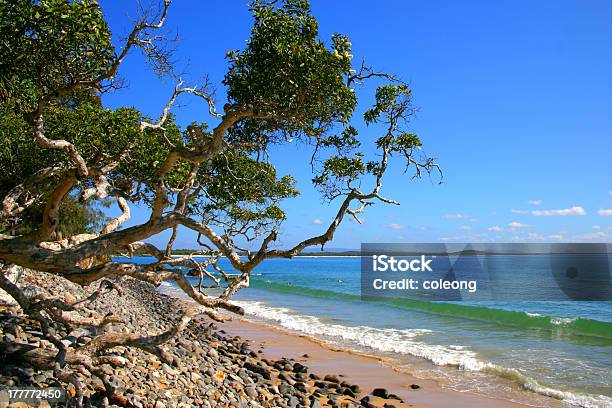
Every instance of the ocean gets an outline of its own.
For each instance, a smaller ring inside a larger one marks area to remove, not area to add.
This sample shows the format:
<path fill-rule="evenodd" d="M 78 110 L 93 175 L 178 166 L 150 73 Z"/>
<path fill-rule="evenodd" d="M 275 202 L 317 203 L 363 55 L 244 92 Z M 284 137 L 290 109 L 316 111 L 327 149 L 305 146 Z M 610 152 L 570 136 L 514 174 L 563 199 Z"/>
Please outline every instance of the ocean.
<path fill-rule="evenodd" d="M 418 377 L 437 380 L 442 386 L 459 391 L 488 395 L 537 406 L 550 406 L 555 398 L 570 406 L 595 407 L 612 407 L 612 302 L 591 302 L 497 301 L 460 302 L 386 299 L 375 301 L 361 301 L 360 258 L 344 257 L 301 257 L 290 260 L 276 259 L 265 261 L 253 271 L 250 287 L 239 292 L 232 300 L 244 307 L 247 317 L 328 342 L 336 346 L 383 357 L 396 368 L 407 371 Z M 510 274 L 518 257 L 509 256 L 504 261 Z M 218 264 L 229 273 L 233 271 L 226 259 L 221 259 Z M 131 258 L 133 262 L 148 262 L 148 258 Z"/>

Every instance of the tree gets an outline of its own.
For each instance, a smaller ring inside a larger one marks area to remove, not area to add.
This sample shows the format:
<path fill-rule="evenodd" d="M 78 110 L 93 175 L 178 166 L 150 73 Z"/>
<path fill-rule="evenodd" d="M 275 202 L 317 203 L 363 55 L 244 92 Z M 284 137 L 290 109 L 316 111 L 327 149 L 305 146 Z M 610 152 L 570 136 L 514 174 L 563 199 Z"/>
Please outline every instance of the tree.
<path fill-rule="evenodd" d="M 359 214 L 376 202 L 399 204 L 381 195 L 382 182 L 391 156 L 400 156 L 417 176 L 439 170 L 435 160 L 419 155 L 420 139 L 405 128 L 413 112 L 410 87 L 396 77 L 361 64 L 354 67 L 350 41 L 346 35 L 335 34 L 327 44 L 318 37 L 318 25 L 306 0 L 254 1 L 250 5 L 254 21 L 246 49 L 227 52 L 228 70 L 223 82 L 227 89 L 227 101 L 219 111 L 210 86 L 188 87 L 180 79 L 158 119 L 147 118 L 135 108 L 106 109 L 99 100 L 122 84 L 117 73 L 132 50 L 141 49 L 159 75 L 172 75 L 171 56 L 160 33 L 168 15 L 171 0 L 165 0 L 157 13 L 145 12 L 130 33 L 120 52 L 113 47 L 108 26 L 95 0 L 0 0 L 0 93 L 2 160 L 2 225 L 21 225 L 29 214 L 39 214 L 39 222 L 28 221 L 30 229 L 6 231 L 0 238 L 0 287 L 14 297 L 24 311 L 40 322 L 46 336 L 58 347 L 58 355 L 44 357 L 59 362 L 59 367 L 79 365 L 93 367 L 100 352 L 122 343 L 164 355 L 157 345 L 187 325 L 195 312 L 189 311 L 177 326 L 160 337 L 139 339 L 110 331 L 94 339 L 95 347 L 86 345 L 69 354 L 51 327 L 67 323 L 64 312 L 79 310 L 56 299 L 30 298 L 5 275 L 15 266 L 51 273 L 84 286 L 112 276 L 128 276 L 157 285 L 170 279 L 202 306 L 198 311 L 220 321 L 219 308 L 242 314 L 242 309 L 228 300 L 238 289 L 248 286 L 250 272 L 267 258 L 291 258 L 310 246 L 325 246 L 347 215 L 359 220 Z M 269 146 L 286 144 L 294 139 L 313 148 L 313 182 L 326 200 L 339 203 L 338 211 L 325 230 L 286 249 L 274 247 L 279 225 L 286 219 L 281 204 L 284 199 L 299 195 L 291 175 L 278 175 L 266 152 Z M 89 205 L 114 199 L 123 214 L 95 230 L 62 228 L 62 207 L 77 201 Z M 374 104 L 362 118 L 379 135 L 375 144 L 378 153 L 368 161 L 354 123 L 358 97 L 355 89 L 368 80 L 379 81 Z M 210 122 L 195 122 L 184 128 L 177 125 L 171 111 L 177 99 L 187 96 L 201 99 L 208 108 Z M 190 256 L 171 257 L 173 243 L 179 226 L 195 231 L 209 258 L 200 262 Z M 145 223 L 121 229 L 134 203 L 150 207 L 150 217 Z M 112 254 L 149 253 L 156 261 L 142 265 L 111 260 Z M 167 229 L 174 231 L 166 248 L 156 248 L 144 240 Z M 205 278 L 225 286 L 221 296 L 212 299 L 200 290 Z M 200 286 L 193 287 L 176 266 L 192 267 L 200 277 Z M 230 278 L 216 263 L 221 255 L 227 257 L 240 276 Z M 239 246 L 245 241 L 257 246 L 253 252 Z M 100 291 L 113 287 L 109 280 L 102 280 Z M 70 324 L 92 325 L 91 318 Z M 109 323 L 100 318 L 97 324 Z"/>

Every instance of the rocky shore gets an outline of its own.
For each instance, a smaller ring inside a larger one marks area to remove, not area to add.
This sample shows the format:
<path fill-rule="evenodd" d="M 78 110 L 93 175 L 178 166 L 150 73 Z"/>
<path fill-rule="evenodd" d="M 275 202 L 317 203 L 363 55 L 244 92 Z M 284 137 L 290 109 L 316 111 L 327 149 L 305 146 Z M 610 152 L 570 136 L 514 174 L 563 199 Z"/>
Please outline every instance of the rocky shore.
<path fill-rule="evenodd" d="M 300 361 L 284 358 L 272 361 L 262 357 L 262 348 L 238 337 L 230 336 L 207 319 L 200 317 L 191 322 L 188 327 L 162 347 L 171 361 L 164 362 L 154 355 L 136 348 L 121 346 L 114 347 L 108 352 L 122 365 L 118 367 L 105 364 L 100 367 L 108 376 L 115 392 L 109 396 L 100 380 L 83 368 L 76 374 L 83 385 L 84 405 L 89 406 L 180 407 L 403 407 L 411 406 L 385 389 L 363 390 L 358 385 L 347 383 L 339 373 L 330 373 L 322 377 L 308 371 L 306 354 Z M 112 315 L 121 317 L 125 324 L 115 324 L 109 329 L 136 333 L 143 336 L 159 334 L 173 325 L 185 309 L 192 306 L 188 302 L 158 293 L 153 286 L 128 278 L 116 281 L 123 289 L 121 296 L 114 290 L 92 301 L 85 310 L 98 315 Z M 25 317 L 17 307 L 3 306 L 0 311 L 0 337 L 5 351 L 10 344 L 22 344 L 54 350 L 54 346 L 43 338 L 38 323 Z M 86 289 L 48 274 L 24 271 L 18 283 L 32 296 L 37 290 L 70 303 L 88 296 L 99 286 L 95 282 Z M 0 364 L 0 388 L 5 386 L 66 387 L 69 395 L 75 395 L 74 385 L 59 382 L 51 370 L 37 370 L 12 357 L 12 361 Z M 80 328 L 59 334 L 69 350 L 91 341 L 90 332 Z M 0 361 L 6 361 L 4 356 L 0 355 Z"/>

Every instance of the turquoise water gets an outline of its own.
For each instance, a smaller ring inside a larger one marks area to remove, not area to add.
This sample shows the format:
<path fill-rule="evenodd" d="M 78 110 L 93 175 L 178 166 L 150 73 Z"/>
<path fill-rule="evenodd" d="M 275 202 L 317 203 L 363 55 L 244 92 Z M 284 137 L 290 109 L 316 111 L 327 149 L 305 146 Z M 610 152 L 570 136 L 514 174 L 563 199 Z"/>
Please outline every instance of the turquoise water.
<path fill-rule="evenodd" d="M 234 299 L 243 306 L 250 317 L 345 347 L 391 358 L 392 363 L 418 376 L 437 379 L 445 386 L 462 391 L 490 394 L 539 406 L 552 406 L 560 400 L 563 404 L 588 407 L 612 407 L 612 302 L 537 302 L 533 301 L 477 302 L 434 302 L 402 300 L 386 300 L 382 302 L 362 302 L 360 296 L 360 258 L 331 258 L 323 257 L 270 260 L 261 264 L 253 273 L 250 287 L 239 292 Z M 224 269 L 232 271 L 226 259 L 219 262 Z M 509 269 L 512 269 L 512 257 L 508 257 Z"/>

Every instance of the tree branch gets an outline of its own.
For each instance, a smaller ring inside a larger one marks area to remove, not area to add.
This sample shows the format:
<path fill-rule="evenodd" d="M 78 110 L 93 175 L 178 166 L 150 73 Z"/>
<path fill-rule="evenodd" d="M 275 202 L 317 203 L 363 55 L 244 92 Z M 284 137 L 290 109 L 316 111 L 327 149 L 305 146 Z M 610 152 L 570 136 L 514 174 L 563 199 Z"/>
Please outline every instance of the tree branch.
<path fill-rule="evenodd" d="M 163 8 L 160 16 L 157 22 L 152 22 L 140 21 L 134 26 L 128 37 L 125 45 L 122 51 L 106 72 L 91 82 L 96 84 L 108 79 L 113 79 L 115 76 L 120 66 L 125 59 L 132 46 L 137 45 L 143 40 L 138 40 L 138 36 L 144 31 L 148 29 L 161 29 L 165 22 L 170 4 L 171 4 L 171 0 L 164 0 Z"/>
<path fill-rule="evenodd" d="M 60 150 L 64 150 L 71 160 L 75 163 L 77 170 L 77 175 L 80 177 L 85 177 L 88 173 L 87 164 L 76 148 L 73 144 L 64 140 L 56 140 L 50 139 L 45 136 L 43 117 L 43 112 L 46 105 L 46 97 L 44 96 L 39 99 L 37 111 L 34 116 L 34 138 L 39 145 L 46 148 Z"/>
<path fill-rule="evenodd" d="M 76 177 L 71 174 L 65 177 L 56 187 L 48 199 L 43 213 L 42 224 L 36 235 L 36 241 L 39 242 L 46 241 L 50 239 L 57 225 L 59 208 L 63 200 L 70 192 L 75 185 L 77 181 Z"/>
<path fill-rule="evenodd" d="M 102 235 L 108 234 L 113 231 L 117 229 L 120 225 L 124 223 L 130 219 L 131 214 L 129 206 L 126 200 L 122 197 L 117 197 L 116 200 L 118 205 L 122 212 L 122 214 L 116 218 L 110 221 L 103 229 L 101 233 Z"/>
<path fill-rule="evenodd" d="M 167 330 L 157 335 L 143 337 L 127 333 L 113 332 L 105 333 L 94 338 L 89 342 L 75 351 L 81 354 L 87 354 L 91 355 L 100 353 L 111 348 L 119 346 L 135 347 L 159 356 L 165 362 L 169 364 L 173 364 L 173 356 L 157 346 L 162 345 L 180 333 L 190 322 L 196 315 L 204 312 L 198 307 L 194 307 L 186 310 L 177 323 Z"/>

